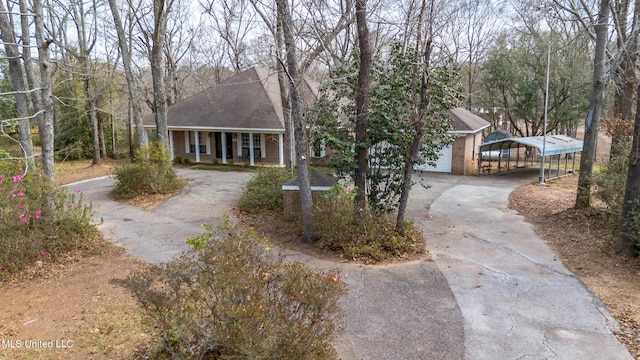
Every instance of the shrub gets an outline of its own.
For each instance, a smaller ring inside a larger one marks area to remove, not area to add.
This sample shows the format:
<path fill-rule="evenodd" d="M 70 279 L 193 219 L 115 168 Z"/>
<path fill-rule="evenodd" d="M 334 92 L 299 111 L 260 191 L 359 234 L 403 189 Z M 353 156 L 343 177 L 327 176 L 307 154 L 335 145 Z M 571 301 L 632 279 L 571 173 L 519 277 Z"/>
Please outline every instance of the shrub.
<path fill-rule="evenodd" d="M 151 194 L 168 194 L 176 191 L 182 186 L 182 182 L 170 165 L 170 157 L 168 149 L 160 143 L 156 142 L 135 152 L 135 159 L 134 163 L 120 166 L 116 168 L 115 173 L 116 185 L 112 191 L 114 197 L 120 199 L 130 199 L 140 195 Z"/>
<path fill-rule="evenodd" d="M 376 262 L 398 257 L 425 252 L 424 244 L 421 234 L 411 221 L 406 223 L 404 236 L 396 230 L 394 218 L 390 214 L 369 209 L 357 209 L 353 201 L 354 193 L 344 191 L 339 184 L 328 192 L 323 200 L 315 205 L 316 223 L 316 231 L 319 236 L 318 246 L 324 248 L 339 252 L 348 258 L 368 262 Z"/>
<path fill-rule="evenodd" d="M 605 203 L 604 216 L 606 220 L 609 230 L 608 234 L 613 238 L 617 236 L 621 220 L 628 169 L 628 154 L 630 142 L 616 145 L 623 147 L 617 152 L 619 155 L 612 157 L 606 165 L 593 175 L 593 182 L 595 186 L 595 190 L 594 195 Z"/>
<path fill-rule="evenodd" d="M 188 158 L 184 158 L 179 156 L 175 156 L 173 161 L 175 165 L 176 164 L 189 165 L 191 164 L 191 160 Z"/>
<path fill-rule="evenodd" d="M 253 179 L 247 183 L 246 189 L 238 203 L 239 209 L 248 212 L 278 212 L 283 210 L 283 198 L 282 185 L 293 177 L 287 170 L 280 168 L 261 168 Z"/>
<path fill-rule="evenodd" d="M 26 175 L 14 164 L 3 162 L 0 168 L 0 270 L 15 272 L 36 261 L 54 259 L 62 254 L 74 250 L 90 248 L 97 235 L 97 229 L 91 219 L 92 215 L 91 206 L 83 203 L 81 191 L 70 195 L 66 189 L 52 186 L 44 174 L 36 171 L 29 171 Z"/>
<path fill-rule="evenodd" d="M 224 224 L 215 229 L 206 225 L 207 233 L 189 240 L 193 248 L 168 264 L 153 267 L 148 271 L 135 273 L 119 283 L 130 289 L 141 303 L 152 321 L 158 326 L 160 338 L 158 347 L 151 358 L 210 359 L 327 359 L 336 357 L 331 343 L 334 338 L 341 313 L 336 300 L 346 291 L 337 271 L 316 272 L 301 263 L 284 263 L 281 259 L 267 260 L 264 247 L 252 232 L 242 232 L 226 220 Z"/>
<path fill-rule="evenodd" d="M 632 240 L 633 247 L 635 248 L 635 252 L 636 256 L 640 256 L 640 246 L 639 242 L 640 238 L 640 200 L 631 200 L 629 205 L 628 214 L 624 228 L 624 231 L 623 235 Z"/>

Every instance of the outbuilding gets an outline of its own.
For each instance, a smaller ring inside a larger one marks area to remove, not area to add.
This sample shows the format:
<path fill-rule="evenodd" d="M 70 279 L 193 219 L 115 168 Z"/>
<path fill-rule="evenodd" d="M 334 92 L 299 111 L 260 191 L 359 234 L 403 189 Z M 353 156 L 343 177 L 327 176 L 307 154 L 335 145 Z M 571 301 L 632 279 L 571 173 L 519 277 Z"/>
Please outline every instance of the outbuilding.
<path fill-rule="evenodd" d="M 454 108 L 448 112 L 453 129 L 448 133 L 455 136 L 454 143 L 441 150 L 439 159 L 434 167 L 427 164 L 415 166 L 413 170 L 449 173 L 459 175 L 475 175 L 477 170 L 477 148 L 482 142 L 483 130 L 489 127 L 490 123 L 479 116 L 463 108 Z"/>

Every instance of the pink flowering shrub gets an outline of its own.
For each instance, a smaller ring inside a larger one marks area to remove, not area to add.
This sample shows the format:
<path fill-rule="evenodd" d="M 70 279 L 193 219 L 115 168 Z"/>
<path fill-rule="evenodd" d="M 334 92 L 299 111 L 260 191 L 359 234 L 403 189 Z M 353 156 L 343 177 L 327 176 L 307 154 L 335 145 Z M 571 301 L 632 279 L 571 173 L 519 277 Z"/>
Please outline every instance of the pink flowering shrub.
<path fill-rule="evenodd" d="M 45 176 L 37 171 L 31 171 L 26 175 L 18 168 L 6 163 L 0 163 L 0 267 L 0 276 L 7 272 L 17 271 L 35 261 L 52 259 L 66 252 L 89 244 L 88 240 L 95 238 L 97 230 L 91 219 L 92 212 L 91 207 L 82 204 L 82 194 L 70 194 L 63 188 L 53 187 Z"/>
<path fill-rule="evenodd" d="M 131 275 L 128 279 L 119 282 L 133 292 L 157 328 L 159 336 L 158 346 L 150 358 L 213 359 L 335 359 L 335 352 L 331 344 L 339 327 L 341 312 L 338 305 L 338 298 L 345 293 L 345 286 L 336 270 L 316 271 L 299 262 L 285 262 L 269 253 L 254 233 L 241 231 L 227 221 L 216 229 L 206 225 L 207 233 L 187 241 L 195 247 L 170 263 Z"/>

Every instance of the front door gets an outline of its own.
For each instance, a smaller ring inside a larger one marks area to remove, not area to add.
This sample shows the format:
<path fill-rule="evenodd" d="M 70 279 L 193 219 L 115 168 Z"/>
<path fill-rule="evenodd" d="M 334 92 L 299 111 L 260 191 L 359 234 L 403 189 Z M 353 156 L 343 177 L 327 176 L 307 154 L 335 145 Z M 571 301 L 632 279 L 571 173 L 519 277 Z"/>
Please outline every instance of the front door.
<path fill-rule="evenodd" d="M 232 154 L 233 149 L 232 142 L 233 140 L 232 133 L 225 133 L 226 137 L 226 151 L 227 159 L 232 159 L 233 157 L 233 152 Z M 220 131 L 215 133 L 216 154 L 216 158 L 222 159 L 222 142 L 221 135 Z"/>

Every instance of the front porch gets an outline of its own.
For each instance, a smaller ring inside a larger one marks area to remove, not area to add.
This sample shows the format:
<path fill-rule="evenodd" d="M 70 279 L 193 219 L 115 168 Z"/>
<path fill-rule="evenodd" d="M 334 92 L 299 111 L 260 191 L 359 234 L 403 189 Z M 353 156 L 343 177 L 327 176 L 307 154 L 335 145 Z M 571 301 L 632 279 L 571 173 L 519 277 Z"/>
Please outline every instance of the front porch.
<path fill-rule="evenodd" d="M 281 167 L 285 167 L 284 154 L 284 133 L 278 133 L 222 131 L 180 129 L 169 129 L 169 145 L 171 152 L 171 161 L 178 157 L 187 158 L 197 163 L 206 162 L 218 162 L 226 165 L 230 160 L 234 163 L 246 163 L 250 166 L 254 166 L 258 163 L 269 164 L 275 164 Z"/>

